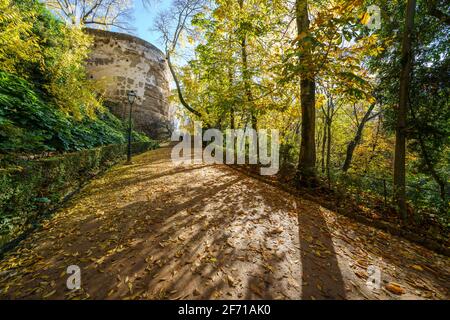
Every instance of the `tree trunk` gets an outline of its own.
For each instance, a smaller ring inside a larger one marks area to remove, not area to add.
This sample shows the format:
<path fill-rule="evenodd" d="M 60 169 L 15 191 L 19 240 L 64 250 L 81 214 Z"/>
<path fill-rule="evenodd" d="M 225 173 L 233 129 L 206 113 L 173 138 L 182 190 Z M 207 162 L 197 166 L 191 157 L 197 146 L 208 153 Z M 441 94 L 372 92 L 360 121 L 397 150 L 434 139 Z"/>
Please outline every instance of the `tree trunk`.
<path fill-rule="evenodd" d="M 327 122 L 326 120 L 327 140 L 327 147 L 326 166 L 327 178 L 330 188 L 331 186 L 331 179 L 330 170 L 331 156 L 332 134 L 332 125 L 333 119 L 335 112 L 334 104 L 332 98 L 332 96 L 328 94 L 327 97 L 327 107 L 326 116 Z"/>
<path fill-rule="evenodd" d="M 439 185 L 440 191 L 440 196 L 443 201 L 444 205 L 448 205 L 446 189 L 446 184 L 445 180 L 440 177 L 432 163 L 428 155 L 424 141 L 419 136 L 419 142 L 421 149 L 423 158 L 424 158 L 427 168 L 430 174 L 438 185 Z"/>
<path fill-rule="evenodd" d="M 234 74 L 234 70 L 233 70 L 230 65 L 228 68 L 228 82 L 229 86 L 228 90 L 231 91 L 233 86 Z M 231 105 L 230 110 L 230 127 L 233 131 L 235 128 L 235 116 L 234 111 L 235 113 L 234 106 L 235 105 Z"/>
<path fill-rule="evenodd" d="M 327 137 L 328 135 L 327 144 L 327 155 L 326 159 L 327 177 L 329 185 L 331 185 L 330 167 L 331 159 L 331 149 L 332 137 L 331 133 L 332 129 L 332 121 L 333 119 L 331 115 L 330 115 L 328 120 L 327 123 Z"/>
<path fill-rule="evenodd" d="M 235 128 L 235 121 L 234 110 L 232 109 L 230 113 L 230 129 L 234 130 Z"/>
<path fill-rule="evenodd" d="M 425 162 L 427 169 L 429 173 L 438 185 L 440 189 L 440 196 L 445 206 L 448 206 L 447 196 L 446 189 L 447 184 L 445 180 L 440 177 L 433 164 L 428 154 L 426 146 L 424 140 L 420 134 L 418 134 L 418 139 L 422 156 Z M 414 120 L 414 122 L 417 122 L 416 113 L 415 115 L 414 109 L 411 105 L 410 108 L 411 114 Z"/>
<path fill-rule="evenodd" d="M 399 213 L 403 220 L 407 219 L 406 196 L 406 170 L 405 166 L 406 150 L 406 119 L 408 104 L 412 63 L 412 52 L 411 52 L 415 10 L 416 4 L 416 0 L 408 0 L 406 16 L 405 27 L 402 44 L 401 65 L 399 103 L 397 116 L 396 137 L 394 161 L 394 200 L 398 207 Z"/>
<path fill-rule="evenodd" d="M 372 142 L 371 155 L 367 161 L 366 164 L 364 171 L 364 175 L 365 174 L 369 171 L 369 167 L 371 163 L 375 158 L 376 157 L 375 153 L 376 147 L 377 149 L 379 137 L 382 124 L 382 115 L 380 112 L 379 116 L 376 131 L 375 136 Z"/>
<path fill-rule="evenodd" d="M 195 115 L 199 117 L 201 117 L 201 115 L 198 111 L 194 109 L 185 101 L 178 78 L 171 62 L 170 56 L 168 53 L 166 57 L 168 63 L 169 69 L 176 85 L 178 96 L 181 103 L 186 109 Z"/>
<path fill-rule="evenodd" d="M 327 117 L 328 116 L 324 115 L 323 122 L 323 137 L 321 153 L 321 169 L 322 173 L 325 173 L 325 162 L 326 154 L 327 136 L 327 121 L 328 123 Z"/>
<path fill-rule="evenodd" d="M 344 171 L 342 172 L 347 172 L 349 169 L 351 165 L 352 160 L 354 151 L 359 144 L 361 140 L 363 131 L 367 122 L 371 119 L 370 116 L 376 104 L 372 104 L 369 108 L 361 121 L 358 126 L 357 131 L 353 140 L 349 143 L 347 147 L 346 156 L 342 170 Z"/>
<path fill-rule="evenodd" d="M 250 80 L 251 82 L 248 66 L 247 40 L 245 33 L 242 37 L 241 44 L 242 69 L 242 75 L 245 89 L 246 101 L 249 106 L 250 112 L 250 117 L 251 125 L 253 129 L 257 130 L 257 122 L 256 111 L 253 104 L 253 95 L 251 89 Z M 257 160 L 259 164 L 259 140 L 257 135 L 256 140 Z M 239 0 L 239 4 L 241 11 L 244 10 L 244 0 Z"/>
<path fill-rule="evenodd" d="M 315 165 L 316 161 L 315 136 L 315 90 L 316 84 L 312 70 L 307 71 L 305 67 L 312 65 L 311 60 L 311 43 L 308 41 L 301 41 L 301 46 L 299 56 L 300 63 L 302 66 L 300 73 L 301 104 L 302 120 L 301 139 L 300 154 L 298 166 L 297 180 L 299 184 L 310 186 L 316 185 L 316 169 Z M 298 34 L 301 38 L 309 34 L 309 27 L 310 23 L 308 15 L 308 5 L 307 0 L 296 0 L 296 15 Z"/>

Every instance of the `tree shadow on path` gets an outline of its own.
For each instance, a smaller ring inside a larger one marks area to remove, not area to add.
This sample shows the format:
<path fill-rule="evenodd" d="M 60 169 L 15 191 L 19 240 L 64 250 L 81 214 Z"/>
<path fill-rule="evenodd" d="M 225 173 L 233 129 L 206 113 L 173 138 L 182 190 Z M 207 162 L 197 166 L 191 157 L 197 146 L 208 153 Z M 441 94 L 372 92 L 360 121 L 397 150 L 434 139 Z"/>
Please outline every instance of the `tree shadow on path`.
<path fill-rule="evenodd" d="M 314 203 L 308 202 L 307 206 L 303 206 L 303 211 L 299 210 L 298 218 L 299 228 L 300 251 L 302 270 L 302 300 L 328 299 L 346 299 L 344 280 L 339 266 L 330 231 L 328 230 L 326 222 L 320 210 L 320 206 Z"/>

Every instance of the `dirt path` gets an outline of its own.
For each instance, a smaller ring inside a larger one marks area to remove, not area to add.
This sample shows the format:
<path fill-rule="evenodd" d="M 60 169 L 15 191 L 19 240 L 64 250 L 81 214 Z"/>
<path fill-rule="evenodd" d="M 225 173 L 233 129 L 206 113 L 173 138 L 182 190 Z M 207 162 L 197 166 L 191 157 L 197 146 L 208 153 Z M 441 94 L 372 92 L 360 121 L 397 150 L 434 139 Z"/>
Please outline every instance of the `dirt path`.
<path fill-rule="evenodd" d="M 449 299 L 450 269 L 449 259 L 406 241 L 360 224 L 322 208 L 315 203 L 294 197 L 224 166 L 188 165 L 175 167 L 170 160 L 170 149 L 164 148 L 135 157 L 133 166 L 117 166 L 101 178 L 94 180 L 62 210 L 45 223 L 43 229 L 35 233 L 0 262 L 0 298 L 43 299 L 247 299 L 395 299 L 416 298 Z M 81 267 L 81 290 L 70 291 L 66 288 L 67 268 L 70 264 Z M 367 270 L 372 264 L 381 270 L 381 289 L 370 289 L 366 284 Z"/>

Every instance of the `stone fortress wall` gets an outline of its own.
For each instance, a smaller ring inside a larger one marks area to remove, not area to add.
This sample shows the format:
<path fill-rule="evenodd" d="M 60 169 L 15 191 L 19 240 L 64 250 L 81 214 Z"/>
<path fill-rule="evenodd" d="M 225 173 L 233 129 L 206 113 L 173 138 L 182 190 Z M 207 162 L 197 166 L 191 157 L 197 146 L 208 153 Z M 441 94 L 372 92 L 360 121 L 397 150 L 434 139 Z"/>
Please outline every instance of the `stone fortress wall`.
<path fill-rule="evenodd" d="M 167 129 L 169 122 L 169 70 L 163 53 L 153 45 L 139 38 L 127 34 L 93 29 L 86 29 L 87 33 L 94 36 L 94 45 L 87 64 L 89 78 L 101 81 L 106 88 L 105 103 L 115 115 L 124 120 L 128 119 L 129 105 L 127 96 L 128 90 L 135 90 L 138 97 L 134 103 L 132 117 L 136 129 L 145 133 L 154 138 L 167 137 Z"/>

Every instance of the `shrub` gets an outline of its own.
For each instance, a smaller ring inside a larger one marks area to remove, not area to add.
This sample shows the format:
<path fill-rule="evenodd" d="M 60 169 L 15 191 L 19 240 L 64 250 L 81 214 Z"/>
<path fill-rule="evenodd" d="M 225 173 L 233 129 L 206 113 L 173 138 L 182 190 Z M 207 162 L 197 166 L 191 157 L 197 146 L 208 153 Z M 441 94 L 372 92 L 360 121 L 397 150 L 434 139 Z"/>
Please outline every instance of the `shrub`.
<path fill-rule="evenodd" d="M 55 157 L 30 161 L 17 160 L 14 165 L 10 164 L 7 168 L 0 169 L 0 246 L 12 239 L 16 238 L 29 229 L 44 215 L 59 206 L 70 194 L 79 189 L 81 185 L 98 173 L 108 168 L 124 158 L 127 148 L 126 144 L 111 145 L 93 149 L 70 153 Z M 141 142 L 132 144 L 132 153 L 139 153 L 156 148 L 158 144 L 154 142 Z"/>
<path fill-rule="evenodd" d="M 2 13 L 0 17 L 0 69 L 8 72 L 30 81 L 45 95 L 45 100 L 50 102 L 61 111 L 81 119 L 84 113 L 92 117 L 95 111 L 102 108 L 98 94 L 103 91 L 97 83 L 87 79 L 85 65 L 93 39 L 78 27 L 69 25 L 58 19 L 41 3 L 37 0 L 0 0 L 0 9 Z"/>
<path fill-rule="evenodd" d="M 127 130 L 121 121 L 108 111 L 98 111 L 94 118 L 86 116 L 79 120 L 66 114 L 50 103 L 45 102 L 32 84 L 26 80 L 14 75 L 0 71 L 0 150 L 4 153 L 36 153 L 44 151 L 74 151 L 92 148 L 104 145 L 125 143 Z M 145 135 L 134 132 L 133 137 L 135 142 L 151 141 Z"/>

